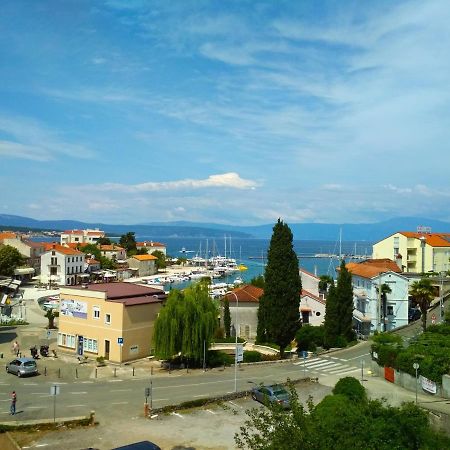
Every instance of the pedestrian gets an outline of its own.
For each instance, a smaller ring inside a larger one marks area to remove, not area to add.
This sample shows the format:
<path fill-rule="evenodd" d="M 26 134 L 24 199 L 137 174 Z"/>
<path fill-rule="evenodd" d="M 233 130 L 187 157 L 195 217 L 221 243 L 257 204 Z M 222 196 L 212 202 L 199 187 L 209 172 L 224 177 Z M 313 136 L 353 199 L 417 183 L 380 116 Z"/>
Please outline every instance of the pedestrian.
<path fill-rule="evenodd" d="M 16 412 L 16 408 L 17 396 L 15 391 L 13 391 L 11 395 L 11 402 L 10 411 L 11 415 L 15 415 Z"/>
<path fill-rule="evenodd" d="M 20 347 L 17 341 L 18 340 L 16 340 L 13 345 L 12 350 L 16 357 L 18 357 L 20 352 Z"/>

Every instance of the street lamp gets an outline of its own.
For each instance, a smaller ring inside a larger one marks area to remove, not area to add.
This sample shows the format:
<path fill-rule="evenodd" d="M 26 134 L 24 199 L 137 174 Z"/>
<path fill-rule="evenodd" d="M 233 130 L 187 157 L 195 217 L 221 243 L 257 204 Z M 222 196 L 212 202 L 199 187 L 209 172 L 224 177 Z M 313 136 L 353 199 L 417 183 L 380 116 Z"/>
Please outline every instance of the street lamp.
<path fill-rule="evenodd" d="M 425 272 L 425 253 L 426 237 L 424 236 L 419 237 L 421 245 L 422 253 L 421 260 L 422 258 L 422 274 L 426 273 Z"/>
<path fill-rule="evenodd" d="M 440 282 L 440 323 L 444 322 L 443 321 L 443 310 L 444 306 L 443 301 L 443 286 L 444 276 L 446 273 L 445 271 L 441 271 L 440 274 L 441 277 Z"/>
<path fill-rule="evenodd" d="M 413 365 L 414 370 L 415 369 L 416 385 L 415 398 L 416 404 L 417 406 L 418 400 L 418 375 L 419 363 L 415 362 Z"/>
<path fill-rule="evenodd" d="M 237 392 L 237 365 L 238 345 L 238 328 L 239 330 L 238 323 L 238 310 L 239 302 L 237 294 L 234 292 L 229 292 L 229 294 L 233 295 L 236 301 L 235 320 L 235 364 L 234 385 L 234 391 Z"/>

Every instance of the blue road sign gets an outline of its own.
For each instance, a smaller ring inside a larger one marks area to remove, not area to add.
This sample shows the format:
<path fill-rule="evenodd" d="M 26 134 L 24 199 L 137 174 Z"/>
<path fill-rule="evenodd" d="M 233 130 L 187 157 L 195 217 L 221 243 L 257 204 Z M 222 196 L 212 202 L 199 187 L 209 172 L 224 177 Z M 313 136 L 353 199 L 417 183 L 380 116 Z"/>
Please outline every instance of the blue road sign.
<path fill-rule="evenodd" d="M 119 337 L 117 340 L 117 342 L 119 345 L 123 345 L 124 341 L 123 337 Z"/>

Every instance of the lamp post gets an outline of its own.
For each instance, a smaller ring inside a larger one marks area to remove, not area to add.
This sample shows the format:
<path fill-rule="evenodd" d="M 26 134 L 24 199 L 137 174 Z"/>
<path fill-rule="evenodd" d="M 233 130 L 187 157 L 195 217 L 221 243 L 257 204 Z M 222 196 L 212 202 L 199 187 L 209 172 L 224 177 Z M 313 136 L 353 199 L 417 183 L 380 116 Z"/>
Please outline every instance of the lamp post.
<path fill-rule="evenodd" d="M 425 272 L 425 253 L 426 237 L 424 236 L 422 236 L 418 239 L 420 239 L 421 247 L 422 251 L 420 252 L 422 253 L 421 258 L 422 274 L 426 273 Z"/>
<path fill-rule="evenodd" d="M 416 383 L 415 398 L 416 406 L 418 402 L 418 375 L 419 363 L 415 362 L 413 365 L 413 367 L 415 370 Z"/>
<path fill-rule="evenodd" d="M 238 310 L 239 302 L 237 294 L 234 292 L 230 292 L 229 294 L 233 295 L 236 301 L 235 320 L 235 363 L 234 384 L 234 391 L 237 392 L 237 365 L 238 343 Z"/>
<path fill-rule="evenodd" d="M 443 287 L 444 275 L 447 273 L 443 271 L 441 271 L 440 274 L 441 278 L 440 279 L 440 323 L 444 322 L 443 321 L 443 310 L 444 306 L 443 301 Z"/>

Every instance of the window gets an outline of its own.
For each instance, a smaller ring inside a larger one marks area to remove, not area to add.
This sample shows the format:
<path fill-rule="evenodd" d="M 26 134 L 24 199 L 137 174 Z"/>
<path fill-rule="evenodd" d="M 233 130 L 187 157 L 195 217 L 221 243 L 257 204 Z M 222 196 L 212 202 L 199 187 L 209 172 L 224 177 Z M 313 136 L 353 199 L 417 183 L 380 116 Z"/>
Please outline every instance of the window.
<path fill-rule="evenodd" d="M 105 314 L 105 323 L 107 324 L 111 324 L 111 315 L 109 314 Z"/>
<path fill-rule="evenodd" d="M 93 318 L 96 319 L 100 319 L 100 308 L 96 306 L 94 306 L 93 309 Z"/>
<path fill-rule="evenodd" d="M 74 335 L 70 335 L 63 333 L 58 333 L 58 345 L 66 347 L 75 349 L 75 337 Z"/>
<path fill-rule="evenodd" d="M 96 353 L 98 353 L 98 349 L 97 340 L 95 339 L 88 338 L 84 337 L 83 342 L 83 350 L 87 352 Z"/>
<path fill-rule="evenodd" d="M 394 307 L 392 305 L 388 305 L 387 308 L 387 315 L 394 315 Z"/>

